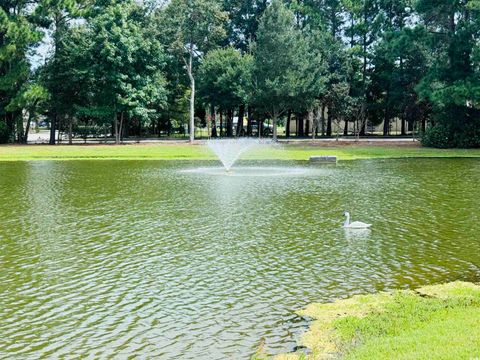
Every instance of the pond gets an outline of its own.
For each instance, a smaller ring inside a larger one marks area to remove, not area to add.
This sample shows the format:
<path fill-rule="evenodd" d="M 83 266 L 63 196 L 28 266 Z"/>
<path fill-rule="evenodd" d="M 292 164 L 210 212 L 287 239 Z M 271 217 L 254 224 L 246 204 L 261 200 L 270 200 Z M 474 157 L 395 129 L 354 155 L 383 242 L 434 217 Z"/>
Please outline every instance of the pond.
<path fill-rule="evenodd" d="M 294 311 L 313 301 L 328 301 L 357 294 L 399 288 L 407 288 L 459 279 L 480 281 L 480 161 L 473 159 L 411 159 L 407 160 L 362 160 L 314 167 L 305 163 L 242 163 L 238 166 L 262 166 L 262 177 L 249 170 L 237 173 L 245 176 L 225 176 L 217 171 L 200 171 L 219 165 L 214 162 L 109 161 L 24 162 L 0 163 L 0 358 L 31 358 L 67 356 L 77 358 L 125 358 L 133 354 L 140 358 L 203 359 L 249 358 L 263 338 L 269 353 L 290 352 L 308 323 L 295 315 Z M 346 231 L 341 227 L 345 210 L 351 211 L 352 219 L 374 224 L 369 232 Z"/>

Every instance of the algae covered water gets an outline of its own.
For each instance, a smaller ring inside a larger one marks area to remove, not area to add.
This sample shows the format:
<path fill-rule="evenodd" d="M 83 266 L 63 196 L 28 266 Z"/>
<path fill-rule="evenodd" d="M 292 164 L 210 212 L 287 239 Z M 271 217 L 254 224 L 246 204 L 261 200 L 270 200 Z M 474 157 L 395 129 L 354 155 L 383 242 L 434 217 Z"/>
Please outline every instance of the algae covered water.
<path fill-rule="evenodd" d="M 247 169 L 241 176 L 222 176 L 211 162 L 111 161 L 51 161 L 0 163 L 0 358 L 128 358 L 203 359 L 248 358 L 263 338 L 270 354 L 292 350 L 297 337 L 305 328 L 305 322 L 293 312 L 312 301 L 327 301 L 356 294 L 398 288 L 408 288 L 454 280 L 480 280 L 480 161 L 472 159 L 412 159 L 407 160 L 372 160 L 341 162 L 336 166 L 313 167 L 303 163 L 239 164 Z M 348 232 L 341 228 L 344 210 L 350 211 L 352 218 L 374 224 L 369 232 Z M 250 169 L 258 165 L 262 170 L 262 176 Z"/>

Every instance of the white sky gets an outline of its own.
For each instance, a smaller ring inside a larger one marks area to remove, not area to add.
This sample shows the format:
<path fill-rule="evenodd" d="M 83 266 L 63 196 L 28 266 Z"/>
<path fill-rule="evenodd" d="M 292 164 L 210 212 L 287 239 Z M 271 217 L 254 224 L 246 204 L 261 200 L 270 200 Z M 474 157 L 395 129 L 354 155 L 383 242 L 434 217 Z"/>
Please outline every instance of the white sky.
<path fill-rule="evenodd" d="M 53 49 L 52 44 L 52 39 L 50 35 L 51 31 L 47 31 L 41 43 L 36 47 L 30 50 L 29 58 L 32 70 L 36 70 L 39 66 L 43 65 L 50 55 Z"/>

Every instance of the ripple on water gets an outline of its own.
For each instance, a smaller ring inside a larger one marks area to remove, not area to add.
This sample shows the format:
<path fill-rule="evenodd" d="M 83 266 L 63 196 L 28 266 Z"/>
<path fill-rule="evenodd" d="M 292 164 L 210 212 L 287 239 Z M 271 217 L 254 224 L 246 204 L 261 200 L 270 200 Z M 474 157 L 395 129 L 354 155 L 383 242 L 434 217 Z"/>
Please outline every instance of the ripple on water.
<path fill-rule="evenodd" d="M 278 167 L 256 166 L 242 166 L 240 167 L 235 167 L 227 171 L 224 167 L 200 167 L 182 170 L 183 173 L 192 173 L 209 175 L 231 177 L 267 177 L 290 176 L 308 175 L 313 173 L 312 169 L 309 169 L 305 167 Z"/>
<path fill-rule="evenodd" d="M 219 176 L 220 168 L 192 172 L 196 164 L 175 165 L 159 162 L 53 162 L 0 164 L 0 285 L 0 358 L 125 358 L 129 356 L 176 359 L 207 359 L 248 358 L 263 337 L 268 350 L 275 353 L 291 350 L 306 323 L 294 315 L 295 310 L 312 301 L 327 301 L 360 293 L 459 279 L 480 279 L 480 257 L 478 201 L 471 193 L 480 179 L 477 160 L 400 160 L 395 161 L 364 161 L 341 163 L 337 167 L 262 166 L 254 170 L 249 166 L 240 166 L 244 176 Z M 371 230 L 362 234 L 343 231 L 341 227 L 343 211 L 349 209 L 353 218 L 373 223 Z"/>

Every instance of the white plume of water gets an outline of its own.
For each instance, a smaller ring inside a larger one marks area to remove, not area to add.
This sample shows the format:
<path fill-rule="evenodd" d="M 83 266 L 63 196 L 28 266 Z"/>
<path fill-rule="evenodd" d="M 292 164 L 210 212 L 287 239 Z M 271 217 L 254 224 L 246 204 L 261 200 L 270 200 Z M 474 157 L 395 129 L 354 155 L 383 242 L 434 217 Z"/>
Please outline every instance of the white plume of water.
<path fill-rule="evenodd" d="M 244 152 L 258 146 L 266 144 L 266 142 L 259 139 L 251 138 L 230 138 L 232 139 L 208 140 L 207 143 L 208 147 L 213 151 L 222 163 L 226 170 L 229 171 L 234 164 Z"/>

